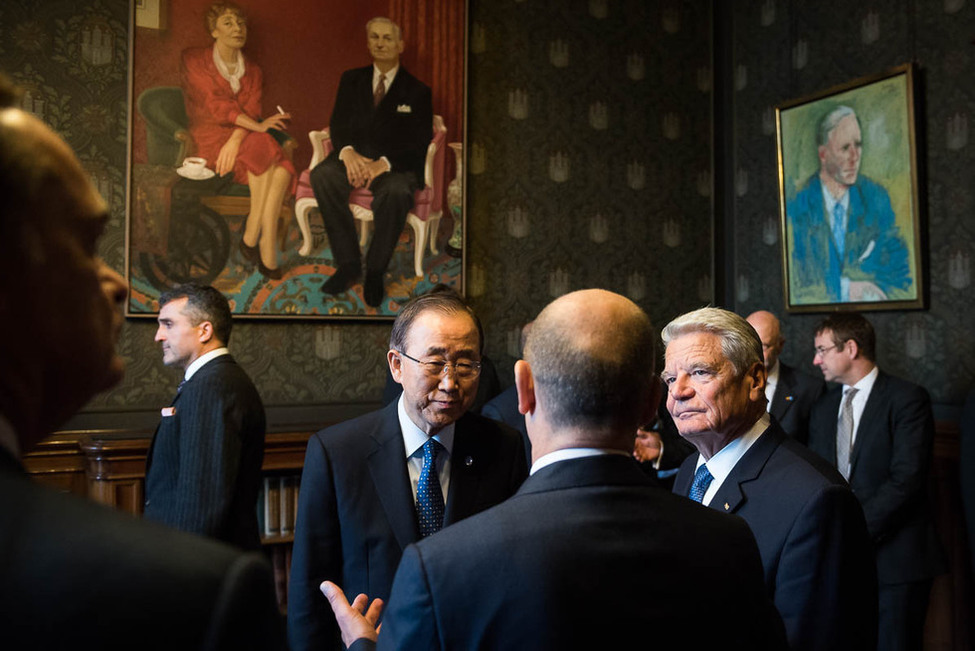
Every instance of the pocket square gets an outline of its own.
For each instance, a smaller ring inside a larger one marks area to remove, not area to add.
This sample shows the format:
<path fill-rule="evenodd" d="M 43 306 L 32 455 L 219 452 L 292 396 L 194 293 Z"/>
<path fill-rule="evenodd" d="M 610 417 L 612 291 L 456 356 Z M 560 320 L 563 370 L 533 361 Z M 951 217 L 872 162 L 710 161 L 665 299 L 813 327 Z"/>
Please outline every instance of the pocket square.
<path fill-rule="evenodd" d="M 169 406 L 171 407 L 165 407 L 161 409 L 161 417 L 171 417 L 175 415 L 176 411 L 175 407 Z"/>
<path fill-rule="evenodd" d="M 411 106 L 406 104 L 402 104 L 397 106 L 396 111 L 398 113 L 411 113 L 412 111 Z"/>

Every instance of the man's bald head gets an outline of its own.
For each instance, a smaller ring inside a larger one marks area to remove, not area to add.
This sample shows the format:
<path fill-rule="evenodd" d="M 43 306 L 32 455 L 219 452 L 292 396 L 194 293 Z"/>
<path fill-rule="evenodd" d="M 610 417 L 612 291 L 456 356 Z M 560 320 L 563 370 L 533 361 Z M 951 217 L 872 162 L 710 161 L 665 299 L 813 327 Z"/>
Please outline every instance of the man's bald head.
<path fill-rule="evenodd" d="M 567 294 L 548 305 L 535 320 L 529 334 L 524 357 L 531 369 L 537 402 L 543 405 L 547 419 L 553 428 L 608 432 L 616 435 L 622 431 L 630 438 L 643 417 L 652 392 L 654 367 L 654 338 L 649 318 L 638 306 L 620 295 L 601 290 L 584 290 Z"/>
<path fill-rule="evenodd" d="M 775 315 L 767 311 L 757 311 L 750 314 L 746 320 L 756 331 L 762 343 L 765 364 L 767 371 L 771 371 L 774 367 L 783 348 L 785 340 L 781 333 L 780 322 Z"/>

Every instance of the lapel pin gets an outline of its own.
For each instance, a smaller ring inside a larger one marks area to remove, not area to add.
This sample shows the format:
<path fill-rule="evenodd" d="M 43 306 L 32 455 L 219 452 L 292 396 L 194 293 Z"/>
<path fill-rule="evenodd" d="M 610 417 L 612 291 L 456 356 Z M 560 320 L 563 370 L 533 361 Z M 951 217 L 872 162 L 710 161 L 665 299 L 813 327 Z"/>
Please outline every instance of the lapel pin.
<path fill-rule="evenodd" d="M 464 462 L 465 466 L 470 467 L 473 465 L 473 458 L 469 455 L 465 457 Z"/>
<path fill-rule="evenodd" d="M 724 504 L 724 508 L 726 511 L 730 509 L 730 505 L 726 502 Z"/>

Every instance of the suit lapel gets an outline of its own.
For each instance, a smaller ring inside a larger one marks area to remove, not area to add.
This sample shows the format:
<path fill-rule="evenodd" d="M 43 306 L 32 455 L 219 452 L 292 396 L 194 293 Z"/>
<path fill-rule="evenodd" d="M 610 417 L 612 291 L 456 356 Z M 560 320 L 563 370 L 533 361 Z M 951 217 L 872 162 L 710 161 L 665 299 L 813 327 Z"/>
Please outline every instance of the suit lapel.
<path fill-rule="evenodd" d="M 734 513 L 745 503 L 744 485 L 758 478 L 772 453 L 780 444 L 783 436 L 777 426 L 773 425 L 766 430 L 737 463 L 720 487 L 709 504 L 710 508 L 723 512 Z"/>
<path fill-rule="evenodd" d="M 401 65 L 392 83 L 388 86 L 387 91 L 383 99 L 378 106 L 374 107 L 376 113 L 375 118 L 379 124 L 392 118 L 396 113 L 397 107 L 404 102 L 404 78 L 409 75 Z M 371 81 L 370 76 L 370 105 L 372 100 Z"/>
<path fill-rule="evenodd" d="M 868 443 L 874 435 L 873 430 L 876 425 L 886 422 L 883 418 L 883 404 L 886 400 L 887 390 L 886 391 L 887 380 L 886 376 L 880 372 L 871 390 L 858 425 L 850 459 L 850 477 L 853 477 L 860 452 Z"/>
<path fill-rule="evenodd" d="M 160 432 L 165 418 L 171 418 L 174 416 L 165 417 L 161 416 L 160 421 L 151 440 L 149 448 L 147 452 L 145 466 L 146 475 L 151 465 L 154 449 L 157 443 Z M 173 408 L 178 401 L 183 392 L 179 391 L 178 390 L 170 404 L 169 408 Z M 183 385 L 185 390 L 187 385 Z"/>
<path fill-rule="evenodd" d="M 681 465 L 672 489 L 673 493 L 684 497 L 688 496 L 692 482 L 697 462 L 701 454 L 695 452 L 688 456 Z"/>
<path fill-rule="evenodd" d="M 419 531 L 409 478 L 407 470 L 402 436 L 397 415 L 397 402 L 393 401 L 384 411 L 383 417 L 374 430 L 370 434 L 374 443 L 374 448 L 367 457 L 368 468 L 381 503 L 398 543 L 403 548 L 419 539 Z"/>
<path fill-rule="evenodd" d="M 465 414 L 457 421 L 451 458 L 450 484 L 445 507 L 444 527 L 466 517 L 472 513 L 478 489 L 478 479 L 482 473 L 470 471 L 477 465 L 489 461 L 481 455 L 477 443 L 479 439 L 479 429 L 474 421 Z"/>
<path fill-rule="evenodd" d="M 794 399 L 795 378 L 791 372 L 780 362 L 779 367 L 779 380 L 773 396 L 772 406 L 770 413 L 781 423 L 786 413 L 793 403 Z"/>

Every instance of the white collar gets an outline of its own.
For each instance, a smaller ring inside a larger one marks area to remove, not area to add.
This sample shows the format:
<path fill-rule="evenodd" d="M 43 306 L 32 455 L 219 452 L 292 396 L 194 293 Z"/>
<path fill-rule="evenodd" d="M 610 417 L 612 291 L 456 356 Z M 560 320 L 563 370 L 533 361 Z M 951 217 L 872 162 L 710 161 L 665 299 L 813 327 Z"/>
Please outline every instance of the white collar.
<path fill-rule="evenodd" d="M 848 211 L 849 205 L 849 199 L 850 193 L 848 187 L 842 198 L 838 200 L 834 198 L 827 188 L 825 184 L 821 184 L 825 207 L 829 214 L 832 215 L 834 207 L 837 203 L 841 204 L 844 208 L 844 212 Z"/>
<path fill-rule="evenodd" d="M 381 72 L 378 67 L 374 63 L 373 70 L 373 88 L 375 88 L 378 83 L 380 76 L 384 76 L 385 80 L 385 86 L 387 93 L 391 85 L 400 68 L 398 64 L 385 73 Z"/>
<path fill-rule="evenodd" d="M 858 391 L 858 395 L 853 399 L 869 396 L 870 393 L 879 375 L 879 368 L 875 365 L 872 370 L 853 385 L 843 385 L 843 396 L 851 388 L 856 388 Z"/>
<path fill-rule="evenodd" d="M 750 448 L 770 426 L 770 418 L 768 413 L 763 413 L 761 417 L 746 433 L 730 442 L 707 461 L 706 464 L 710 473 L 714 478 L 705 496 L 703 504 L 707 504 L 736 465 Z M 704 463 L 703 456 L 699 455 L 696 470 Z"/>
<path fill-rule="evenodd" d="M 245 70 L 245 65 L 242 51 L 238 49 L 236 53 L 237 54 L 236 67 L 234 73 L 230 73 L 228 66 L 219 55 L 215 41 L 213 48 L 213 59 L 218 71 L 222 77 L 228 81 L 235 95 L 240 91 L 240 79 L 244 76 Z"/>
<path fill-rule="evenodd" d="M 589 457 L 609 455 L 619 455 L 627 457 L 631 455 L 621 450 L 601 448 L 564 448 L 545 454 L 533 463 L 530 471 L 530 475 L 534 474 L 538 471 L 545 467 L 561 461 Z"/>
<path fill-rule="evenodd" d="M 225 346 L 208 352 L 194 360 L 186 369 L 184 376 L 184 380 L 188 380 L 203 366 L 212 359 L 229 354 L 229 351 Z"/>
<path fill-rule="evenodd" d="M 430 437 L 413 422 L 407 413 L 405 407 L 405 393 L 401 393 L 397 406 L 398 418 L 403 439 L 405 455 L 407 459 L 411 458 L 426 442 Z M 449 456 L 452 452 L 456 423 L 451 423 L 442 429 L 432 437 L 440 443 L 447 451 Z"/>

